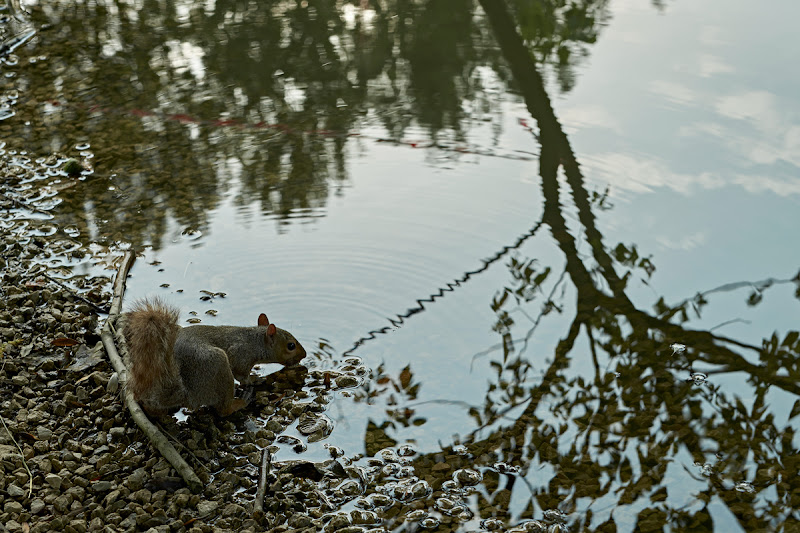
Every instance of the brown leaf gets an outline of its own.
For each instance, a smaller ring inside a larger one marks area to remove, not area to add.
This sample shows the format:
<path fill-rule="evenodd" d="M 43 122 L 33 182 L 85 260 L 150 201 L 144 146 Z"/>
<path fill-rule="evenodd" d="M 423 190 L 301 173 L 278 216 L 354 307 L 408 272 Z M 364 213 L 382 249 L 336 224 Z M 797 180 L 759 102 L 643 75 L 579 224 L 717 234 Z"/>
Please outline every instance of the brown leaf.
<path fill-rule="evenodd" d="M 402 370 L 399 376 L 400 381 L 402 388 L 406 389 L 410 385 L 411 381 L 413 375 L 410 369 L 410 364 Z"/>
<path fill-rule="evenodd" d="M 69 347 L 74 346 L 80 344 L 77 340 L 65 337 L 60 337 L 52 340 L 51 343 L 53 346 L 62 347 Z"/>

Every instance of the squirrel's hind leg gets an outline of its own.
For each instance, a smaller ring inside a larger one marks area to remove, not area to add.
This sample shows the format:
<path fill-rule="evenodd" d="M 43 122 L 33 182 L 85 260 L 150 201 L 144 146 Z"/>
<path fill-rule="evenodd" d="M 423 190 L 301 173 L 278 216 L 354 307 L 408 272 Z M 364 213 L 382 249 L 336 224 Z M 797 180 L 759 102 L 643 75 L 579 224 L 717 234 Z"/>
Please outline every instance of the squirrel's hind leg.
<path fill-rule="evenodd" d="M 220 406 L 214 406 L 220 416 L 227 416 L 235 412 L 248 406 L 252 401 L 254 397 L 254 386 L 249 386 L 243 389 L 241 398 L 235 398 L 231 397 L 231 400 L 224 405 Z"/>

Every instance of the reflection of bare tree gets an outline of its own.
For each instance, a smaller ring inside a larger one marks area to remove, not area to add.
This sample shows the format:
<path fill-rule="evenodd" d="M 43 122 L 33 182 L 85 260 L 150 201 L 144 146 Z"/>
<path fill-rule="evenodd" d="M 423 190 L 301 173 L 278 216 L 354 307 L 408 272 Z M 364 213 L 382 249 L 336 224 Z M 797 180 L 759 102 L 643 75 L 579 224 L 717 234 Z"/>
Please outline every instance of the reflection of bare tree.
<path fill-rule="evenodd" d="M 416 471 L 433 485 L 434 498 L 446 491 L 443 484 L 459 468 L 476 466 L 486 470 L 479 496 L 481 517 L 496 517 L 510 523 L 510 504 L 516 491 L 531 501 L 520 518 L 539 517 L 541 510 L 559 509 L 569 515 L 573 528 L 615 532 L 618 519 L 630 520 L 635 515 L 636 531 L 660 531 L 665 524 L 680 530 L 712 530 L 720 517 L 711 504 L 721 502 L 744 530 L 792 530 L 799 525 L 800 483 L 795 475 L 798 453 L 792 426 L 781 426 L 769 408 L 768 393 L 783 395 L 795 402 L 791 417 L 800 413 L 800 334 L 796 331 L 764 339 L 760 347 L 688 326 L 687 301 L 671 307 L 659 301 L 655 315 L 638 309 L 625 294 L 630 276 L 618 274 L 628 266 L 650 275 L 655 267 L 632 247 L 607 248 L 599 231 L 578 162 L 554 113 L 537 67 L 516 30 L 516 25 L 502 1 L 482 0 L 482 5 L 529 110 L 539 126 L 541 147 L 539 172 L 544 196 L 544 220 L 566 259 L 565 270 L 574 290 L 548 294 L 541 289 L 551 270 L 520 259 L 510 264 L 514 287 L 501 292 L 514 298 L 496 298 L 493 304 L 500 324 L 510 319 L 504 310 L 512 300 L 523 305 L 543 297 L 540 315 L 571 308 L 563 299 L 575 294 L 575 313 L 549 362 L 528 359 L 514 350 L 514 342 L 504 342 L 503 360 L 493 363 L 498 373 L 481 407 L 470 409 L 479 429 L 464 439 L 468 455 L 454 453 L 452 448 L 415 458 Z M 579 256 L 576 232 L 568 230 L 560 195 L 560 180 L 567 187 L 591 253 Z M 738 396 L 746 392 L 710 385 L 703 374 L 686 372 L 702 364 L 708 374 L 738 376 L 747 381 L 752 402 L 749 406 Z M 604 499 L 616 512 L 603 511 L 604 521 L 594 520 L 591 503 Z M 579 360 L 583 351 L 592 361 L 593 376 L 581 371 Z M 522 480 L 535 472 L 549 477 L 533 486 L 523 485 Z M 440 531 L 458 530 L 458 521 L 443 517 Z M 688 496 L 676 477 L 694 482 L 696 489 Z M 517 466 L 521 471 L 510 474 L 497 467 L 498 461 Z M 680 454 L 689 454 L 696 466 L 681 466 Z M 386 424 L 372 426 L 372 432 L 386 434 Z M 715 291 L 701 294 L 701 304 Z"/>
<path fill-rule="evenodd" d="M 366 335 L 358 339 L 350 349 L 342 354 L 347 355 L 352 353 L 366 342 L 375 338 L 379 335 L 384 334 L 404 324 L 411 317 L 426 310 L 426 304 L 431 304 L 442 298 L 447 294 L 453 292 L 474 277 L 488 270 L 490 266 L 520 247 L 537 233 L 543 223 L 539 222 L 532 227 L 528 232 L 520 236 L 513 244 L 504 246 L 489 258 L 482 260 L 479 268 L 465 272 L 428 296 L 416 300 L 416 305 L 388 320 L 390 325 L 369 331 Z"/>

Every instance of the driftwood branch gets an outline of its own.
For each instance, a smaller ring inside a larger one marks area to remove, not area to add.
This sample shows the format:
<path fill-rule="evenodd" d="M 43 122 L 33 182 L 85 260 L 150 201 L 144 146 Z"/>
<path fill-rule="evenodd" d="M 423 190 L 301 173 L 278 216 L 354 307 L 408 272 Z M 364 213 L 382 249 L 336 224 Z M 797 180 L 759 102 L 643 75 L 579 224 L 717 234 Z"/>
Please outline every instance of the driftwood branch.
<path fill-rule="evenodd" d="M 260 519 L 263 515 L 263 504 L 267 487 L 267 480 L 271 464 L 271 454 L 269 450 L 265 448 L 262 452 L 260 474 L 258 486 L 253 506 L 253 518 Z"/>
<path fill-rule="evenodd" d="M 114 337 L 114 325 L 121 312 L 125 283 L 128 273 L 135 259 L 135 253 L 129 250 L 124 256 L 114 283 L 114 289 L 110 314 L 101 332 L 101 339 L 112 365 L 119 376 L 123 399 L 133 419 L 166 460 L 172 465 L 185 481 L 192 492 L 197 493 L 201 491 L 203 486 L 199 478 L 193 470 L 180 455 L 167 438 L 148 418 L 125 385 L 127 381 L 127 370 L 124 363 L 117 350 Z M 123 338 L 119 337 L 119 342 L 124 342 Z"/>

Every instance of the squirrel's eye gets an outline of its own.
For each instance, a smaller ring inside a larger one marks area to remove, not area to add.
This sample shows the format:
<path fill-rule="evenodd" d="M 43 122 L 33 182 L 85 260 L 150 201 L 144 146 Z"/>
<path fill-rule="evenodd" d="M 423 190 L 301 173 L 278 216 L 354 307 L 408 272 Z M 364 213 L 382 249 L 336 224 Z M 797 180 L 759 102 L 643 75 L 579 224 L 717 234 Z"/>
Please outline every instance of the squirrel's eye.
<path fill-rule="evenodd" d="M 289 342 L 287 346 L 288 350 L 291 351 L 295 350 L 296 346 L 294 342 Z"/>

